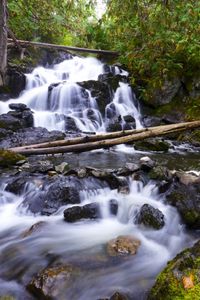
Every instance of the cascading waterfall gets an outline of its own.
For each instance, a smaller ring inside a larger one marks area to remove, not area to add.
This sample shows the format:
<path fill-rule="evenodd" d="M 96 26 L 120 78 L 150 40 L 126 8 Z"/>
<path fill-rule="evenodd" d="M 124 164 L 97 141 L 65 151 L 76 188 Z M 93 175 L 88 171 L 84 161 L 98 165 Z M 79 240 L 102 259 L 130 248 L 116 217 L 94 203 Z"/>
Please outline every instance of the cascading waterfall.
<path fill-rule="evenodd" d="M 25 91 L 23 91 L 20 97 L 16 100 L 12 99 L 4 103 L 0 103 L 0 112 L 3 113 L 9 110 L 8 105 L 13 102 L 22 103 L 26 104 L 34 113 L 34 126 L 39 127 L 39 126 L 47 128 L 49 130 L 56 130 L 65 131 L 71 129 L 90 132 L 105 131 L 108 111 L 112 109 L 115 117 L 120 117 L 123 125 L 123 117 L 129 115 L 135 119 L 136 127 L 141 127 L 140 116 L 135 97 L 130 87 L 127 83 L 120 82 L 118 87 L 115 93 L 111 92 L 113 99 L 105 108 L 103 115 L 99 110 L 95 97 L 92 97 L 90 90 L 81 87 L 78 83 L 83 81 L 98 80 L 99 75 L 110 73 L 117 75 L 128 76 L 128 73 L 117 67 L 110 67 L 103 64 L 98 60 L 94 58 L 86 58 L 75 57 L 66 60 L 50 69 L 50 68 L 37 67 L 32 73 L 26 75 L 27 82 Z"/>

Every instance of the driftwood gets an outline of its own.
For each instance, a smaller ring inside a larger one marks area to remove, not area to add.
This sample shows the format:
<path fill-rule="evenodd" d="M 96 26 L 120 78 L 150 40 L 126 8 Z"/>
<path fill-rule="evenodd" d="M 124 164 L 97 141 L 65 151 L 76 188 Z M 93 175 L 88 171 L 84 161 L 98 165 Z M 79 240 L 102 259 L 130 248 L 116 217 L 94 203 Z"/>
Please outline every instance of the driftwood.
<path fill-rule="evenodd" d="M 192 129 L 200 127 L 200 121 L 195 121 L 193 122 L 189 122 L 176 124 L 151 127 L 147 129 L 124 131 L 113 133 L 108 133 L 97 136 L 100 139 L 96 141 L 91 141 L 95 136 L 90 137 L 90 140 L 90 141 L 83 140 L 87 137 L 79 138 L 75 140 L 57 141 L 56 142 L 46 143 L 45 148 L 38 148 L 42 145 L 32 145 L 24 147 L 11 148 L 10 150 L 20 154 L 29 156 L 30 155 L 53 154 L 59 153 L 80 152 L 103 148 L 107 148 L 121 144 L 131 143 L 136 141 L 145 139 L 147 138 L 160 136 Z M 63 142 L 69 143 L 64 145 L 63 146 Z M 46 146 L 50 144 L 50 147 Z"/>
<path fill-rule="evenodd" d="M 39 42 L 34 42 L 22 40 L 17 40 L 17 43 L 24 47 L 31 46 L 46 48 L 62 50 L 63 51 L 70 51 L 83 52 L 96 54 L 107 55 L 116 56 L 120 55 L 116 52 L 114 51 L 95 49 L 91 49 L 75 47 L 69 46 L 52 44 Z M 8 42 L 12 42 L 12 39 L 8 39 Z"/>

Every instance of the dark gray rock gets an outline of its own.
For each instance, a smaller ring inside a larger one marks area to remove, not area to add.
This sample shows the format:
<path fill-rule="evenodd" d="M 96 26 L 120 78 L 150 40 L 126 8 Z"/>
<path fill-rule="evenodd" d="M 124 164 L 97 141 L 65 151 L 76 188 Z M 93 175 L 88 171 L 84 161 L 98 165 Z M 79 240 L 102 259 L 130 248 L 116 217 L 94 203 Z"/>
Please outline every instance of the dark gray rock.
<path fill-rule="evenodd" d="M 114 93 L 119 86 L 119 82 L 122 82 L 127 83 L 128 81 L 127 77 L 119 74 L 115 75 L 114 75 L 111 73 L 104 73 L 106 74 L 101 74 L 98 76 L 98 80 L 103 83 L 107 84 L 111 89 L 112 91 L 113 89 Z"/>
<path fill-rule="evenodd" d="M 107 132 L 113 132 L 120 131 L 122 130 L 122 126 L 121 117 L 120 115 L 119 117 L 112 119 L 108 122 L 107 123 L 106 128 Z"/>
<path fill-rule="evenodd" d="M 20 111 L 21 112 L 25 110 L 29 110 L 29 109 L 25 104 L 21 103 L 11 103 L 10 105 L 9 103 L 9 108 L 13 110 Z"/>
<path fill-rule="evenodd" d="M 65 210 L 64 213 L 64 220 L 67 222 L 75 222 L 84 219 L 98 219 L 101 217 L 99 204 L 94 202 L 94 203 L 89 204 L 82 206 L 74 206 Z"/>
<path fill-rule="evenodd" d="M 112 99 L 111 98 L 112 96 L 109 89 L 108 85 L 102 82 L 93 80 L 89 80 L 89 81 L 80 82 L 76 83 L 85 89 L 89 90 L 91 93 L 92 97 L 95 97 L 96 100 L 100 111 L 103 116 L 105 115 L 105 107 L 110 103 Z"/>
<path fill-rule="evenodd" d="M 167 142 L 160 139 L 145 139 L 147 140 L 139 141 L 134 143 L 134 147 L 136 150 L 145 151 L 159 151 L 166 152 L 168 151 L 170 146 Z"/>
<path fill-rule="evenodd" d="M 16 132 L 14 132 L 5 137 L 4 139 L 0 141 L 0 148 L 6 148 L 15 147 L 23 145 L 27 145 L 45 142 L 63 139 L 65 136 L 65 134 L 61 132 L 57 131 L 53 131 L 49 132 L 47 129 L 39 127 L 35 128 L 27 128 L 21 129 Z"/>
<path fill-rule="evenodd" d="M 110 199 L 112 200 L 109 200 L 109 210 L 111 214 L 116 216 L 118 212 L 118 201 L 114 199 Z"/>
<path fill-rule="evenodd" d="M 6 186 L 5 190 L 12 193 L 16 195 L 21 195 L 24 190 L 25 186 L 27 182 L 27 177 L 24 175 L 20 176 L 21 177 L 11 179 Z"/>
<path fill-rule="evenodd" d="M 12 95 L 15 97 L 18 97 L 21 92 L 25 89 L 26 83 L 26 77 L 20 68 L 16 66 L 9 66 L 8 69 L 7 73 L 8 81 L 8 85 Z"/>
<path fill-rule="evenodd" d="M 140 159 L 140 169 L 143 171 L 147 172 L 151 170 L 155 165 L 155 163 L 152 159 L 147 156 L 143 157 Z"/>
<path fill-rule="evenodd" d="M 175 181 L 171 186 L 166 197 L 166 201 L 171 205 L 175 206 L 179 212 L 181 216 L 183 221 L 188 227 L 196 229 L 200 229 L 200 179 L 193 183 L 184 184 L 178 181 Z"/>
<path fill-rule="evenodd" d="M 164 226 L 165 222 L 164 221 L 164 217 L 163 213 L 159 210 L 148 204 L 144 204 L 141 208 L 136 218 L 136 222 L 139 224 L 142 224 L 148 227 L 151 227 L 158 230 L 159 229 L 160 229 Z"/>

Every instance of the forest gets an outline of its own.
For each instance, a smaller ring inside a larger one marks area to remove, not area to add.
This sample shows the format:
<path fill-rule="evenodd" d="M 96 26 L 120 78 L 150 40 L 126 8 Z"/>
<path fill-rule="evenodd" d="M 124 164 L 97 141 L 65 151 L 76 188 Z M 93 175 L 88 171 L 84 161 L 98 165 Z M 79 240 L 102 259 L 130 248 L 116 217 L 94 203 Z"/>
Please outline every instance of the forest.
<path fill-rule="evenodd" d="M 200 1 L 191 0 L 0 0 L 0 231 L 0 300 L 196 300 L 200 299 L 200 121 Z"/>

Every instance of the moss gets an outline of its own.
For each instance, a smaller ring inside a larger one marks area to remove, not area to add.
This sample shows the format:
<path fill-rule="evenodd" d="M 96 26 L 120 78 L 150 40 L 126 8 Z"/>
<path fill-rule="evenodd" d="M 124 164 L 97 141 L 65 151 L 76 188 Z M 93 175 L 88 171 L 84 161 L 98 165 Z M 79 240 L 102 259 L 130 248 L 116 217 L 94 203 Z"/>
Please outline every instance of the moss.
<path fill-rule="evenodd" d="M 17 163 L 18 161 L 26 159 L 25 157 L 21 155 L 8 150 L 6 150 L 0 149 L 0 167 L 8 167 Z"/>
<path fill-rule="evenodd" d="M 173 260 L 169 262 L 167 266 L 160 274 L 157 278 L 156 282 L 149 295 L 147 300 L 156 300 L 154 299 L 165 300 L 196 300 L 200 299 L 200 271 L 199 273 L 200 265 L 200 259 L 199 255 L 200 241 L 191 248 L 185 250 L 176 256 Z M 193 281 L 193 287 L 188 288 L 184 287 L 183 280 L 184 277 L 191 277 Z"/>
<path fill-rule="evenodd" d="M 164 151 L 164 152 L 168 151 L 169 147 L 169 144 L 166 142 L 159 140 L 147 140 L 145 141 L 140 141 L 135 143 L 134 146 L 136 150 L 151 151 Z"/>
<path fill-rule="evenodd" d="M 0 296 L 0 300 L 14 300 L 17 299 L 12 296 L 8 295 L 3 295 L 5 296 Z"/>

